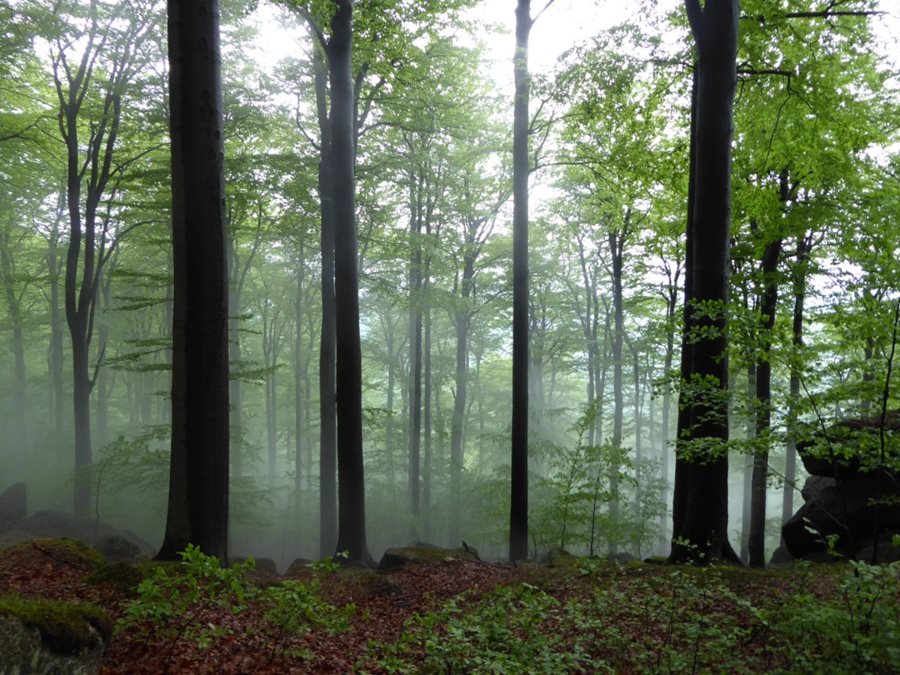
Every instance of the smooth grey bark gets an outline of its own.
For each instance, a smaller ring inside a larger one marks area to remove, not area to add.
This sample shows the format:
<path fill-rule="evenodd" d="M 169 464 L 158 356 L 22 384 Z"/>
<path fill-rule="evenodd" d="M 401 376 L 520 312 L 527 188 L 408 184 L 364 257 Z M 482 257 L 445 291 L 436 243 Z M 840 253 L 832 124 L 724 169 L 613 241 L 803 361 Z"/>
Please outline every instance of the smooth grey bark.
<path fill-rule="evenodd" d="M 158 559 L 172 559 L 190 543 L 225 563 L 227 555 L 229 488 L 229 415 L 228 274 L 227 270 L 223 124 L 219 30 L 220 7 L 218 0 L 168 0 L 170 119 L 172 162 L 172 198 L 174 273 L 172 403 L 172 447 L 168 510 L 165 535 Z"/>

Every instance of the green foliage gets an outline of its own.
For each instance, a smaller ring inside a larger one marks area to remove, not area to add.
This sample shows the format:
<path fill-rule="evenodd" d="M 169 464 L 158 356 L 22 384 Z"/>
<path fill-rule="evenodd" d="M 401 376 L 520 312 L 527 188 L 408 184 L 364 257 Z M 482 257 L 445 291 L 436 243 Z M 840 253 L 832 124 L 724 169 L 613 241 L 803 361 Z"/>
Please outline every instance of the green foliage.
<path fill-rule="evenodd" d="M 214 638 L 229 633 L 230 629 L 199 621 L 202 610 L 206 608 L 226 609 L 235 614 L 244 610 L 254 591 L 245 578 L 246 574 L 256 567 L 252 558 L 230 567 L 222 567 L 218 559 L 204 554 L 192 544 L 179 554 L 182 562 L 178 565 L 159 565 L 137 586 L 138 599 L 129 603 L 119 623 L 120 627 L 133 626 L 147 639 L 155 635 L 162 635 L 174 641 L 185 639 L 193 641 L 201 648 L 208 648 Z"/>
<path fill-rule="evenodd" d="M 320 583 L 317 578 L 309 583 L 290 580 L 261 589 L 251 583 L 247 576 L 256 568 L 252 557 L 229 567 L 222 567 L 217 558 L 205 555 L 197 546 L 190 545 L 180 554 L 181 562 L 174 565 L 160 564 L 137 585 L 137 598 L 128 604 L 118 624 L 119 629 L 133 629 L 146 640 L 162 637 L 170 642 L 166 658 L 179 640 L 192 641 L 199 649 L 208 649 L 216 639 L 233 634 L 232 626 L 210 622 L 205 613 L 225 610 L 228 614 L 235 615 L 245 612 L 251 604 L 259 604 L 270 631 L 271 659 L 284 649 L 286 639 L 301 637 L 314 629 L 332 634 L 346 630 L 356 609 L 352 603 L 338 608 L 319 597 Z M 304 657 L 302 652 L 293 652 L 291 656 Z"/>
<path fill-rule="evenodd" d="M 288 580 L 268 588 L 264 592 L 265 603 L 270 607 L 264 612 L 264 617 L 276 630 L 272 645 L 271 657 L 274 657 L 279 648 L 283 648 L 285 637 L 301 637 L 313 631 L 332 635 L 348 630 L 350 620 L 356 612 L 356 606 L 351 603 L 338 608 L 319 597 L 319 581 L 315 580 L 308 584 L 295 580 Z M 294 651 L 289 655 L 296 657 L 304 656 L 302 652 Z"/>
<path fill-rule="evenodd" d="M 900 671 L 900 563 L 874 567 L 863 562 L 850 562 L 850 568 L 840 582 L 840 600 L 825 600 L 809 592 L 795 594 L 774 610 L 757 612 L 758 618 L 779 640 L 779 649 L 792 663 L 791 672 L 833 674 L 855 672 L 884 673 Z"/>
<path fill-rule="evenodd" d="M 596 673 L 601 664 L 587 662 L 578 644 L 568 644 L 559 632 L 545 629 L 564 619 L 563 608 L 557 600 L 529 584 L 522 584 L 514 588 L 500 587 L 477 601 L 466 595 L 451 599 L 436 611 L 416 616 L 408 622 L 398 644 L 387 648 L 378 664 L 389 673 L 508 673 L 512 672 L 553 673 L 577 671 L 589 665 Z M 414 659 L 422 660 L 414 666 Z"/>

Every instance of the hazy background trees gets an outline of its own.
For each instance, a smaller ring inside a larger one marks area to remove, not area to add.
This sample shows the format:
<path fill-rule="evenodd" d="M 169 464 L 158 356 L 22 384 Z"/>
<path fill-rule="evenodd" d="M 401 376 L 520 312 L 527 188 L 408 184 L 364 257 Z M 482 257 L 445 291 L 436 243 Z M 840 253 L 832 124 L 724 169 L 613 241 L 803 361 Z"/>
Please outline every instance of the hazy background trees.
<path fill-rule="evenodd" d="M 0 153 L 6 195 L 0 206 L 0 476 L 30 483 L 34 507 L 71 509 L 73 488 L 79 510 L 161 541 L 168 476 L 172 297 L 165 45 L 159 3 L 67 1 L 52 12 L 38 3 L 16 2 L 2 10 Z M 455 547 L 462 538 L 491 557 L 508 555 L 511 415 L 513 34 L 496 35 L 482 3 L 395 2 L 373 12 L 368 2 L 355 4 L 349 106 L 358 255 L 351 266 L 359 281 L 361 435 L 368 548 L 376 555 L 387 545 L 420 539 Z M 590 552 L 668 553 L 684 289 L 693 57 L 684 7 L 675 3 L 572 46 L 552 68 L 533 69 L 529 127 L 528 472 L 528 554 L 559 546 Z M 727 391 L 730 470 L 720 476 L 730 496 L 726 538 L 767 559 L 804 478 L 792 449 L 811 421 L 875 412 L 883 386 L 898 284 L 897 77 L 868 1 L 846 3 L 850 15 L 810 16 L 824 8 L 803 0 L 788 15 L 747 0 L 739 24 L 729 253 Z M 288 560 L 333 553 L 337 543 L 331 414 L 328 237 L 331 104 L 326 51 L 311 25 L 330 35 L 328 2 L 222 6 L 224 131 L 228 237 L 232 550 Z M 491 67 L 484 42 L 505 41 L 504 63 Z M 290 57 L 263 56 L 276 33 Z"/>

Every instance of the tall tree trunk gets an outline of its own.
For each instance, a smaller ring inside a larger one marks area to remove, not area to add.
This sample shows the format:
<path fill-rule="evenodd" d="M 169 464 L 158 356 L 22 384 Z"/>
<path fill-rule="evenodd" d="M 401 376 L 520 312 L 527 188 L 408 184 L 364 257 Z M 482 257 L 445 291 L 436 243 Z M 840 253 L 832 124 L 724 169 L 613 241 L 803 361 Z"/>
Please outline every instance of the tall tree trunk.
<path fill-rule="evenodd" d="M 421 240 L 423 220 L 423 205 L 422 198 L 424 178 L 420 176 L 412 176 L 410 182 L 410 249 L 409 274 L 409 409 L 408 450 L 408 485 L 412 523 L 411 533 L 413 542 L 418 538 L 418 523 L 420 516 L 420 475 L 422 408 L 422 308 L 421 299 L 422 273 L 422 245 Z"/>
<path fill-rule="evenodd" d="M 431 506 L 432 466 L 432 390 L 433 384 L 431 350 L 431 338 L 432 324 L 430 303 L 428 302 L 429 276 L 426 264 L 426 271 L 423 286 L 423 291 L 425 302 L 423 318 L 423 446 L 422 491 L 423 537 L 426 542 L 431 541 L 431 525 L 432 521 Z"/>
<path fill-rule="evenodd" d="M 303 459 L 305 446 L 305 413 L 306 397 L 304 393 L 304 385 L 306 378 L 306 361 L 303 357 L 302 321 L 303 317 L 303 298 L 305 279 L 305 251 L 304 240 L 300 244 L 296 293 L 294 305 L 295 336 L 294 351 L 294 431 L 295 442 L 294 463 L 294 516 L 295 524 L 299 526 L 302 510 L 301 500 L 302 490 L 302 479 L 304 475 Z"/>
<path fill-rule="evenodd" d="M 785 479 L 782 508 L 782 524 L 793 516 L 793 499 L 796 479 L 797 441 L 797 411 L 801 386 L 801 353 L 803 345 L 803 325 L 807 270 L 806 265 L 812 246 L 811 235 L 799 235 L 796 241 L 797 257 L 792 276 L 792 291 L 794 299 L 792 317 L 792 348 L 790 368 L 788 410 L 786 423 L 787 431 Z"/>
<path fill-rule="evenodd" d="M 731 149 L 733 105 L 736 81 L 736 56 L 739 13 L 737 0 L 708 0 L 702 8 L 699 0 L 685 0 L 686 10 L 697 47 L 696 122 L 693 135 L 693 207 L 688 224 L 689 247 L 687 275 L 690 293 L 685 296 L 686 308 L 702 303 L 710 305 L 702 317 L 688 316 L 685 332 L 700 328 L 704 339 L 688 340 L 688 384 L 703 381 L 711 384 L 702 401 L 683 401 L 687 409 L 685 433 L 679 440 L 702 440 L 707 448 L 699 452 L 686 444 L 682 447 L 676 468 L 676 492 L 673 513 L 673 546 L 670 558 L 674 561 L 736 558 L 728 540 L 728 468 L 727 449 L 728 431 L 727 408 L 728 374 L 725 306 L 727 302 L 729 241 L 731 216 Z"/>
<path fill-rule="evenodd" d="M 104 367 L 97 375 L 96 424 L 94 431 L 94 439 L 96 446 L 103 447 L 109 440 L 109 402 L 110 374 Z M 111 304 L 111 278 L 112 264 L 111 262 L 101 284 L 101 292 L 103 303 L 103 313 L 109 311 Z M 103 319 L 98 326 L 98 339 L 101 346 L 107 344 L 109 333 L 108 323 Z M 148 373 L 144 377 L 148 377 L 152 374 Z"/>
<path fill-rule="evenodd" d="M 661 498 L 662 504 L 668 507 L 669 501 L 670 481 L 670 462 L 669 445 L 671 433 L 670 425 L 671 401 L 671 395 L 672 387 L 670 381 L 674 357 L 675 319 L 677 310 L 679 267 L 668 289 L 666 317 L 666 349 L 664 361 L 664 371 L 665 383 L 661 405 L 661 423 L 660 446 L 662 489 Z M 659 528 L 663 542 L 668 541 L 668 508 L 663 511 Z"/>
<path fill-rule="evenodd" d="M 229 354 L 230 368 L 239 371 L 241 367 L 241 350 L 240 327 L 241 301 L 243 283 L 237 252 L 237 244 L 233 235 L 229 235 L 227 241 L 229 254 L 228 258 L 230 265 L 229 275 L 231 282 L 229 292 Z M 232 378 L 229 385 L 230 413 L 230 424 L 232 428 L 230 439 L 231 446 L 230 450 L 231 468 L 233 477 L 241 477 L 245 474 L 243 444 L 243 413 L 242 382 L 237 372 Z"/>
<path fill-rule="evenodd" d="M 228 273 L 227 269 L 223 126 L 218 0 L 168 0 L 172 169 L 172 200 L 175 295 L 173 321 L 172 442 L 168 512 L 165 536 L 158 558 L 171 560 L 190 543 L 224 562 L 227 555 L 229 484 Z"/>
<path fill-rule="evenodd" d="M 533 22 L 530 12 L 530 0 L 518 0 L 516 12 L 516 49 L 514 59 L 514 73 L 515 89 L 513 135 L 513 327 L 512 390 L 511 488 L 509 555 L 511 561 L 528 558 L 528 435 L 529 419 L 528 398 L 529 327 L 528 306 L 529 282 L 528 237 L 529 213 L 528 199 L 529 161 L 528 152 L 530 81 L 528 65 L 528 40 Z"/>
<path fill-rule="evenodd" d="M 750 449 L 755 438 L 757 425 L 755 399 L 756 395 L 756 376 L 757 364 L 752 358 L 746 367 L 747 387 L 746 397 L 748 410 L 747 415 L 745 436 L 749 442 L 747 452 L 743 455 L 741 544 L 740 557 L 742 561 L 749 562 L 749 549 L 752 494 L 752 480 L 754 461 L 754 454 Z"/>
<path fill-rule="evenodd" d="M 351 74 L 352 0 L 336 0 L 337 9 L 331 21 L 331 36 L 328 47 L 328 57 L 331 88 L 331 149 L 333 209 L 335 244 L 335 301 L 340 310 L 335 316 L 336 339 L 336 383 L 338 427 L 338 464 L 339 498 L 338 551 L 347 551 L 349 562 L 370 563 L 366 540 L 362 421 L 362 387 L 358 281 L 358 253 L 355 211 L 354 95 Z"/>
<path fill-rule="evenodd" d="M 50 291 L 50 323 L 51 335 L 48 359 L 48 366 L 55 434 L 54 443 L 58 444 L 57 453 L 61 452 L 65 431 L 65 422 L 63 384 L 63 339 L 62 320 L 60 314 L 59 293 L 60 263 L 58 254 L 59 232 L 59 217 L 54 219 L 54 227 L 51 237 L 47 257 L 47 261 Z"/>
<path fill-rule="evenodd" d="M 765 567 L 765 534 L 769 436 L 771 423 L 771 365 L 770 354 L 777 301 L 778 282 L 777 277 L 777 268 L 781 253 L 781 238 L 765 246 L 761 268 L 763 288 L 760 311 L 759 357 L 757 361 L 756 386 L 756 442 L 752 477 L 751 516 L 749 543 L 749 562 L 752 567 Z"/>
<path fill-rule="evenodd" d="M 7 314 L 11 327 L 11 347 L 14 357 L 14 377 L 13 412 L 15 422 L 12 426 L 10 436 L 6 440 L 20 457 L 24 456 L 25 448 L 28 442 L 28 420 L 26 416 L 27 406 L 27 389 L 21 296 L 17 289 L 18 281 L 15 274 L 10 239 L 10 226 L 0 230 L 0 275 L 7 306 Z"/>
<path fill-rule="evenodd" d="M 319 551 L 321 557 L 332 555 L 337 544 L 337 508 L 336 463 L 337 434 L 335 366 L 336 335 L 335 274 L 335 229 L 334 216 L 335 198 L 332 188 L 331 122 L 327 110 L 327 68 L 324 55 L 319 45 L 314 43 L 313 48 L 317 117 L 320 130 L 320 154 L 318 172 L 318 190 L 320 198 L 321 236 L 321 291 L 322 313 L 319 364 L 319 397 L 320 431 L 319 459 L 320 465 L 320 532 Z"/>
<path fill-rule="evenodd" d="M 468 343 L 469 325 L 471 320 L 468 307 L 456 312 L 455 323 L 456 340 L 455 361 L 455 391 L 453 413 L 451 423 L 450 466 L 450 520 L 448 524 L 448 542 L 450 546 L 458 546 L 460 542 L 461 485 L 464 462 L 463 446 L 465 417 L 468 382 Z M 467 272 L 464 272 L 463 286 L 466 285 Z M 464 300 L 468 297 L 464 290 L 463 295 Z"/>
<path fill-rule="evenodd" d="M 623 292 L 622 273 L 624 240 L 626 235 L 624 229 L 622 232 L 610 231 L 608 237 L 612 266 L 613 308 L 613 337 L 612 348 L 613 370 L 613 395 L 614 409 L 613 414 L 612 447 L 617 456 L 610 469 L 610 492 L 609 515 L 615 531 L 619 531 L 618 522 L 619 480 L 620 462 L 618 455 L 621 449 L 624 410 L 623 393 L 623 340 L 624 336 L 623 321 Z M 614 536 L 609 539 L 609 554 L 615 554 L 617 549 L 616 540 Z M 628 214 L 626 214 L 626 224 L 628 219 Z"/>

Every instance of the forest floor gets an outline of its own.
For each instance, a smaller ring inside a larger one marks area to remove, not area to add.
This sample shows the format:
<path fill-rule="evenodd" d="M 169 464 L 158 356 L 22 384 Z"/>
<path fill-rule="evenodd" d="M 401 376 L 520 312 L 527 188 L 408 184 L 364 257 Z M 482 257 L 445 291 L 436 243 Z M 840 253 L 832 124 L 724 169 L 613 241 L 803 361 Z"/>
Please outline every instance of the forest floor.
<path fill-rule="evenodd" d="M 896 672 L 900 661 L 900 603 L 897 567 L 797 564 L 766 570 L 719 567 L 691 568 L 559 556 L 555 565 L 489 563 L 446 557 L 427 564 L 413 564 L 387 573 L 320 563 L 302 567 L 288 576 L 270 575 L 246 565 L 221 571 L 197 552 L 182 563 L 108 563 L 90 549 L 71 545 L 71 539 L 24 543 L 0 552 L 0 595 L 89 603 L 104 609 L 116 627 L 103 658 L 102 673 L 245 673 L 442 672 L 446 673 L 595 672 Z"/>

